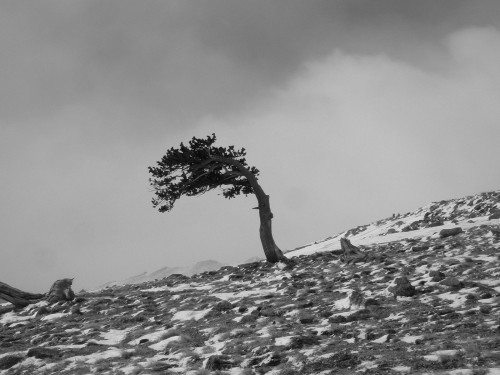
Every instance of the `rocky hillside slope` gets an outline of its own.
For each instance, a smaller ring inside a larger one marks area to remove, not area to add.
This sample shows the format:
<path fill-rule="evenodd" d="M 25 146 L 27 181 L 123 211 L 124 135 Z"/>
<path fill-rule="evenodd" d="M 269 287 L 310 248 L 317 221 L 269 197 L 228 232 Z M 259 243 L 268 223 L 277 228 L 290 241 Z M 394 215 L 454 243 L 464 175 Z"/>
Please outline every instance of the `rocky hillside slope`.
<path fill-rule="evenodd" d="M 348 231 L 339 235 L 288 253 L 295 261 L 294 266 L 259 262 L 202 273 L 192 276 L 172 275 L 158 281 L 136 285 L 116 286 L 90 293 L 80 293 L 72 303 L 59 303 L 51 306 L 43 302 L 16 311 L 4 306 L 0 312 L 0 374 L 280 374 L 500 374 L 500 214 L 500 191 L 454 200 L 435 203 L 405 215 L 399 215 Z M 363 257 L 345 258 L 340 250 L 339 239 L 345 235 L 365 253 Z"/>

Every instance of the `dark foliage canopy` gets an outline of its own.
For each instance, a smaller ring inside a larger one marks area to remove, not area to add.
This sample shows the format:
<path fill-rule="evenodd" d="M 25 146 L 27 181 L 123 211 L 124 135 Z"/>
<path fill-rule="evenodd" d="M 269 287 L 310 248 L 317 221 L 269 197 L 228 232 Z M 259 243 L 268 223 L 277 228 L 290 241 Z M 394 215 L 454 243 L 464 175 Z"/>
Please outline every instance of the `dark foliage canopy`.
<path fill-rule="evenodd" d="M 169 149 L 155 167 L 149 167 L 149 172 L 152 176 L 149 180 L 156 196 L 152 199 L 153 206 L 161 212 L 169 211 L 173 208 L 174 202 L 183 195 L 190 196 L 196 196 L 217 188 L 222 189 L 222 195 L 226 198 L 233 198 L 241 194 L 247 195 L 254 193 L 254 183 L 260 171 L 254 167 L 248 166 L 245 158 L 246 152 L 244 148 L 236 149 L 232 146 L 226 147 L 218 147 L 214 146 L 217 137 L 213 134 L 203 138 L 192 137 L 187 146 L 181 143 L 179 147 Z"/>

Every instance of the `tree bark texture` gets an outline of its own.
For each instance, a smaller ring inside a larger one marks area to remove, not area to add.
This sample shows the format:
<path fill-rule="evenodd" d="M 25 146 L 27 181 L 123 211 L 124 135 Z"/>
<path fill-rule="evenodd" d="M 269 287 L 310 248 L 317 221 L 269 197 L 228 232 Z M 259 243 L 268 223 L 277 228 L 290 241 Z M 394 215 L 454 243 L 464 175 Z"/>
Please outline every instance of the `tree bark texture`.
<path fill-rule="evenodd" d="M 42 300 L 46 300 L 50 303 L 55 303 L 61 301 L 70 301 L 74 299 L 75 295 L 71 288 L 73 279 L 61 279 L 54 282 L 48 293 L 44 294 L 31 293 L 20 290 L 0 281 L 0 298 L 9 302 L 16 307 L 24 307 L 30 304 L 36 303 Z"/>
<path fill-rule="evenodd" d="M 366 254 L 363 252 L 356 246 L 351 243 L 349 239 L 345 238 L 341 238 L 340 241 L 341 247 L 343 251 L 343 260 L 348 263 L 352 262 L 361 261 L 366 259 Z"/>
<path fill-rule="evenodd" d="M 24 307 L 30 304 L 35 303 L 43 299 L 46 296 L 43 294 L 36 294 L 22 291 L 7 284 L 0 282 L 0 298 L 5 300 L 11 303 L 17 307 Z"/>
<path fill-rule="evenodd" d="M 284 256 L 282 252 L 276 244 L 273 237 L 272 230 L 272 221 L 273 215 L 270 208 L 269 200 L 269 196 L 264 194 L 264 196 L 258 199 L 259 203 L 259 207 L 260 227 L 259 232 L 261 241 L 266 258 L 268 262 L 275 263 L 281 261 L 287 261 L 288 259 Z"/>
<path fill-rule="evenodd" d="M 243 176 L 247 178 L 251 185 L 258 202 L 259 215 L 260 219 L 260 227 L 259 232 L 262 245 L 267 261 L 271 263 L 276 263 L 281 261 L 285 262 L 289 261 L 276 244 L 273 237 L 272 230 L 272 221 L 273 215 L 270 207 L 269 196 L 265 193 L 254 175 L 243 165 L 236 160 L 224 158 L 212 158 L 214 160 L 235 166 Z"/>

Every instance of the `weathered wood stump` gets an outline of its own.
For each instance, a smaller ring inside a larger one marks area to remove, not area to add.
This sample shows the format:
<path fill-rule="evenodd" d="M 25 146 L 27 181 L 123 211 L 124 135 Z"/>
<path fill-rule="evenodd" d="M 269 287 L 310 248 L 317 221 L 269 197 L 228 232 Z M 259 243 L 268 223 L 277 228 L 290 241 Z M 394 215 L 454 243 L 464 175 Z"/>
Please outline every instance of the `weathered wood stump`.
<path fill-rule="evenodd" d="M 343 251 L 342 259 L 347 263 L 362 261 L 366 260 L 367 255 L 363 252 L 357 247 L 352 244 L 349 239 L 345 238 L 341 238 L 340 240 L 341 248 Z"/>
<path fill-rule="evenodd" d="M 71 288 L 73 279 L 61 279 L 54 282 L 49 292 L 45 294 L 31 293 L 20 290 L 0 281 L 0 298 L 9 302 L 16 307 L 24 307 L 30 304 L 36 303 L 42 300 L 46 299 L 49 303 L 53 303 L 61 301 L 69 301 L 74 299 L 75 295 Z"/>

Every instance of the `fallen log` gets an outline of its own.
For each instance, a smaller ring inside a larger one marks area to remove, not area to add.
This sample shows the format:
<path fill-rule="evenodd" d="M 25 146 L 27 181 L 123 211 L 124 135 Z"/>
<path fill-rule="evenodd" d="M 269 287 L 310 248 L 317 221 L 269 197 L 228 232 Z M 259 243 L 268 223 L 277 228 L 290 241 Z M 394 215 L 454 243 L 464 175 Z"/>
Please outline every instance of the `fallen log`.
<path fill-rule="evenodd" d="M 75 295 L 71 288 L 73 279 L 61 279 L 54 282 L 48 293 L 44 294 L 25 292 L 0 281 L 0 298 L 12 304 L 16 307 L 24 307 L 30 304 L 36 303 L 42 300 L 46 300 L 50 303 L 54 303 L 60 301 L 68 301 L 74 299 Z"/>
<path fill-rule="evenodd" d="M 0 298 L 5 300 L 11 303 L 17 307 L 23 307 L 28 305 L 32 303 L 35 303 L 43 299 L 46 296 L 43 294 L 38 294 L 26 292 L 20 290 L 2 282 L 0 282 Z"/>

